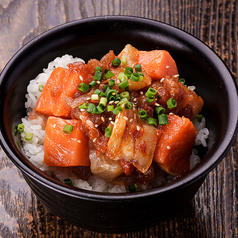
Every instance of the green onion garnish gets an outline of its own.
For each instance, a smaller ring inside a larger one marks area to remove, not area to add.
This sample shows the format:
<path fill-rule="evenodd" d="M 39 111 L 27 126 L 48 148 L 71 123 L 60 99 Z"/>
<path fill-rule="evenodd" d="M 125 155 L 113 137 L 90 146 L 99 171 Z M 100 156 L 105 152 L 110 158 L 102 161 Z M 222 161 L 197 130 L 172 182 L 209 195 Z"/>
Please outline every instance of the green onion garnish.
<path fill-rule="evenodd" d="M 101 97 L 105 95 L 106 94 L 101 91 L 102 90 L 96 89 L 94 92 L 94 94 L 97 94 Z"/>
<path fill-rule="evenodd" d="M 89 86 L 88 85 L 84 83 L 80 83 L 78 87 L 78 91 L 79 90 L 83 92 L 87 92 L 89 90 Z"/>
<path fill-rule="evenodd" d="M 165 112 L 165 108 L 161 107 L 155 107 L 155 111 L 157 115 L 162 114 L 166 113 Z"/>
<path fill-rule="evenodd" d="M 120 61 L 122 61 L 122 65 L 126 65 L 127 60 L 126 56 L 122 56 L 122 60 Z"/>
<path fill-rule="evenodd" d="M 64 127 L 63 132 L 67 134 L 71 134 L 73 130 L 74 126 L 66 124 Z"/>
<path fill-rule="evenodd" d="M 110 81 L 109 79 L 109 87 L 113 87 L 115 84 L 115 80 L 111 79 Z"/>
<path fill-rule="evenodd" d="M 125 109 L 128 110 L 132 109 L 133 107 L 133 103 L 132 102 L 129 102 L 125 103 Z"/>
<path fill-rule="evenodd" d="M 107 98 L 105 97 L 101 97 L 99 104 L 103 104 L 101 105 L 106 106 L 107 102 Z"/>
<path fill-rule="evenodd" d="M 130 97 L 129 92 L 125 91 L 123 92 L 121 92 L 120 95 L 121 98 L 128 98 L 126 99 L 130 100 Z"/>
<path fill-rule="evenodd" d="M 137 190 L 137 184 L 131 184 L 133 185 L 129 185 L 129 191 L 132 192 L 136 192 Z"/>
<path fill-rule="evenodd" d="M 95 114 L 97 110 L 96 111 L 96 107 L 93 103 L 89 103 L 87 111 L 87 113 Z"/>
<path fill-rule="evenodd" d="M 168 123 L 168 118 L 167 114 L 162 114 L 158 115 L 158 117 L 159 125 L 167 125 Z"/>
<path fill-rule="evenodd" d="M 114 105 L 108 105 L 107 107 L 107 111 L 113 111 L 114 109 Z"/>
<path fill-rule="evenodd" d="M 112 112 L 116 115 L 123 111 L 122 107 L 121 106 L 117 106 Z"/>
<path fill-rule="evenodd" d="M 137 82 L 139 79 L 139 74 L 137 73 L 132 73 L 130 77 L 130 81 L 131 80 L 135 82 Z"/>
<path fill-rule="evenodd" d="M 102 72 L 102 68 L 100 66 L 96 66 L 95 71 L 95 72 L 98 71 Z"/>
<path fill-rule="evenodd" d="M 129 79 L 132 73 L 131 70 L 127 69 L 126 70 L 125 68 L 124 73 Z"/>
<path fill-rule="evenodd" d="M 184 78 L 180 78 L 179 81 L 181 83 L 184 85 L 185 83 L 185 79 Z"/>
<path fill-rule="evenodd" d="M 105 133 L 106 137 L 110 137 L 112 132 L 111 129 L 111 127 L 107 127 L 105 130 Z"/>
<path fill-rule="evenodd" d="M 95 74 L 93 79 L 97 81 L 100 81 L 102 78 L 102 72 L 100 71 L 95 71 Z"/>
<path fill-rule="evenodd" d="M 122 98 L 118 104 L 117 105 L 117 106 L 121 106 L 123 104 L 128 102 L 128 99 L 126 98 Z"/>
<path fill-rule="evenodd" d="M 106 72 L 103 76 L 107 79 L 112 78 L 110 77 L 116 76 L 109 70 L 104 71 Z"/>
<path fill-rule="evenodd" d="M 138 71 L 139 77 L 139 81 L 143 81 L 144 75 L 143 73 L 139 72 Z"/>
<path fill-rule="evenodd" d="M 44 85 L 39 85 L 38 88 L 39 91 L 42 92 L 44 87 Z"/>
<path fill-rule="evenodd" d="M 171 109 L 177 106 L 177 104 L 176 100 L 171 97 L 167 102 L 167 105 L 169 109 Z"/>
<path fill-rule="evenodd" d="M 105 92 L 105 95 L 109 101 L 112 101 L 116 99 L 117 91 L 114 89 L 110 89 L 112 88 L 108 87 Z"/>
<path fill-rule="evenodd" d="M 144 110 L 140 110 L 139 112 L 138 110 L 138 115 L 139 115 L 141 119 L 147 119 L 148 117 L 148 115 L 146 111 Z"/>
<path fill-rule="evenodd" d="M 98 114 L 102 114 L 105 110 L 105 106 L 102 104 L 98 104 L 98 106 L 96 108 L 96 112 L 94 113 Z"/>
<path fill-rule="evenodd" d="M 20 133 L 23 133 L 24 129 L 24 125 L 23 124 L 19 124 L 17 127 L 17 131 Z"/>
<path fill-rule="evenodd" d="M 68 178 L 66 179 L 64 179 L 64 183 L 68 185 L 73 186 L 72 180 Z"/>
<path fill-rule="evenodd" d="M 91 88 L 94 88 L 92 87 L 96 86 L 97 82 L 94 80 L 92 81 L 87 85 Z"/>
<path fill-rule="evenodd" d="M 28 142 L 29 141 L 33 138 L 33 133 L 26 133 L 25 138 Z"/>
<path fill-rule="evenodd" d="M 156 97 L 152 95 L 151 97 L 147 97 L 146 99 L 147 103 L 148 101 L 149 103 L 154 101 L 155 98 Z"/>
<path fill-rule="evenodd" d="M 153 95 L 154 97 L 157 92 L 156 89 L 152 88 L 153 87 L 150 87 L 145 94 L 145 96 L 149 97 L 150 99 Z"/>
<path fill-rule="evenodd" d="M 78 109 L 87 109 L 88 107 L 87 103 L 86 102 L 84 103 L 78 107 L 80 108 Z"/>
<path fill-rule="evenodd" d="M 147 120 L 148 124 L 153 126 L 156 127 L 157 127 L 157 122 L 155 118 L 147 118 Z"/>
<path fill-rule="evenodd" d="M 137 64 L 136 66 L 135 64 L 135 68 L 136 72 L 141 72 L 142 71 L 141 64 Z"/>
<path fill-rule="evenodd" d="M 122 82 L 118 84 L 119 89 L 121 90 L 127 87 L 129 87 L 129 85 L 128 80 L 126 80 L 122 81 Z"/>
<path fill-rule="evenodd" d="M 122 72 L 120 72 L 118 76 L 118 79 L 121 81 L 127 80 L 129 78 Z"/>
<path fill-rule="evenodd" d="M 199 120 L 200 121 L 203 117 L 203 115 L 199 114 L 196 115 L 197 120 Z"/>
<path fill-rule="evenodd" d="M 115 58 L 112 62 L 112 64 L 114 67 L 118 67 L 121 63 L 121 60 L 119 58 Z"/>
<path fill-rule="evenodd" d="M 131 67 L 126 67 L 125 70 L 129 70 L 132 74 L 133 72 L 133 68 Z"/>
<path fill-rule="evenodd" d="M 13 128 L 13 132 L 15 136 L 16 136 L 18 132 L 17 127 L 19 126 L 15 125 Z"/>
<path fill-rule="evenodd" d="M 91 96 L 91 100 L 94 101 L 100 100 L 99 99 L 99 95 L 97 94 L 92 94 Z"/>

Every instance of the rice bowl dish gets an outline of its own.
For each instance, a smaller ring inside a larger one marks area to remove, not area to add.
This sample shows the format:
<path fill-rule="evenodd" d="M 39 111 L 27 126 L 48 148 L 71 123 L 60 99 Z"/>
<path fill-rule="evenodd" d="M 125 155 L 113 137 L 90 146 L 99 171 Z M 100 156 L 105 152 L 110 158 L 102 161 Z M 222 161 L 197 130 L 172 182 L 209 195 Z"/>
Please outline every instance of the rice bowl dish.
<path fill-rule="evenodd" d="M 39 87 L 44 87 L 52 72 L 58 67 L 68 68 L 69 63 L 85 62 L 82 59 L 74 57 L 70 55 L 65 55 L 61 57 L 58 57 L 53 61 L 49 63 L 47 68 L 42 71 L 35 79 L 31 80 L 27 88 L 26 101 L 25 106 L 27 114 L 26 118 L 22 118 L 22 123 L 24 126 L 24 131 L 21 135 L 22 147 L 24 153 L 31 163 L 49 175 L 63 182 L 68 179 L 72 182 L 73 186 L 79 188 L 93 191 L 115 193 L 123 193 L 129 191 L 128 186 L 115 184 L 107 182 L 93 174 L 86 180 L 80 179 L 73 174 L 72 167 L 65 167 L 49 166 L 44 163 L 44 150 L 45 128 L 42 128 L 42 117 L 38 117 L 34 119 L 29 120 L 29 114 L 36 106 L 36 104 L 41 94 Z M 160 169 L 158 169 L 154 177 L 153 181 L 147 184 L 143 184 L 137 183 L 137 190 L 144 190 L 163 185 L 175 179 L 176 178 Z M 195 142 L 195 146 L 201 145 L 205 148 L 207 146 L 206 141 L 209 135 L 209 131 L 206 127 L 206 124 L 204 116 L 200 121 L 195 116 L 192 121 L 197 131 L 198 131 Z M 190 169 L 192 169 L 199 163 L 200 159 L 198 152 L 195 147 L 190 158 Z M 25 139 L 26 133 L 31 133 L 34 135 L 31 141 Z M 97 156 L 95 152 L 91 151 L 89 155 L 91 159 Z M 195 86 L 189 86 L 190 89 L 194 90 Z"/>

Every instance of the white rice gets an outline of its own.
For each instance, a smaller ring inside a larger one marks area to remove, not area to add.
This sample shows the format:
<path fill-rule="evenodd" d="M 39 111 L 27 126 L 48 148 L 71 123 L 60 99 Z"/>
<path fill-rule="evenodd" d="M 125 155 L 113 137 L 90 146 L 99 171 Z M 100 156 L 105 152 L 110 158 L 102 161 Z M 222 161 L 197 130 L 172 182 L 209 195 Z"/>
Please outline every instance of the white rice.
<path fill-rule="evenodd" d="M 55 68 L 60 67 L 67 68 L 67 64 L 75 62 L 84 62 L 82 59 L 73 57 L 69 55 L 65 55 L 61 57 L 58 57 L 53 61 L 49 63 L 47 68 L 33 80 L 31 80 L 27 88 L 26 100 L 25 107 L 27 112 L 27 116 L 21 120 L 24 127 L 24 131 L 21 136 L 23 151 L 31 163 L 49 175 L 55 177 L 62 182 L 68 178 L 72 180 L 74 186 L 82 189 L 94 191 L 114 193 L 119 193 L 126 192 L 126 186 L 112 185 L 93 175 L 86 181 L 79 179 L 73 175 L 71 168 L 51 167 L 44 164 L 44 152 L 43 145 L 45 136 L 45 132 L 41 126 L 41 118 L 29 121 L 29 113 L 35 106 L 40 96 L 39 85 L 44 85 Z M 210 134 L 206 127 L 205 117 L 200 122 L 194 118 L 193 122 L 198 132 L 195 145 L 199 145 L 202 144 L 205 148 L 207 145 L 206 140 Z M 159 171 L 152 183 L 148 185 L 138 185 L 138 190 L 145 190 L 151 187 L 157 187 L 167 183 L 175 179 L 173 176 L 169 175 L 162 171 Z M 200 160 L 196 150 L 194 148 L 190 161 L 190 168 L 193 169 Z M 27 132 L 33 133 L 33 140 L 28 141 L 24 138 Z"/>

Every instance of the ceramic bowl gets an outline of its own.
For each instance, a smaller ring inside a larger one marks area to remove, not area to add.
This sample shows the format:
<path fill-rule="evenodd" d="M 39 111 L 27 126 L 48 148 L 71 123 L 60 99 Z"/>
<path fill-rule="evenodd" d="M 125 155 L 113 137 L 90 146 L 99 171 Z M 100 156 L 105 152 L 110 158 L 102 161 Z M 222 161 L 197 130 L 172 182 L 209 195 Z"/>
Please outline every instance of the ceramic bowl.
<path fill-rule="evenodd" d="M 184 31 L 160 22 L 141 18 L 121 16 L 109 16 L 84 19 L 64 24 L 50 30 L 38 36 L 23 47 L 14 55 L 3 70 L 0 77 L 0 126 L 1 130 L 0 137 L 2 146 L 7 155 L 22 172 L 25 179 L 40 201 L 49 208 L 56 215 L 82 228 L 100 232 L 128 232 L 146 228 L 158 223 L 175 212 L 191 199 L 203 182 L 209 172 L 225 157 L 233 143 L 237 134 L 237 123 L 238 111 L 237 88 L 234 80 L 229 70 L 219 56 L 201 41 Z M 56 57 L 68 54 L 82 58 L 86 61 L 92 58 L 99 59 L 111 49 L 117 54 L 129 43 L 141 50 L 163 49 L 169 51 L 176 62 L 181 76 L 187 80 L 190 85 L 195 85 L 197 93 L 203 98 L 205 103 L 202 113 L 206 118 L 210 134 L 208 142 L 208 150 L 199 165 L 194 168 L 189 174 L 177 180 L 158 188 L 140 192 L 124 194 L 113 194 L 92 192 L 70 187 L 48 176 L 30 163 L 22 153 L 17 144 L 12 128 L 19 123 L 21 118 L 25 116 L 25 100 L 26 89 L 30 80 L 34 78 Z"/>

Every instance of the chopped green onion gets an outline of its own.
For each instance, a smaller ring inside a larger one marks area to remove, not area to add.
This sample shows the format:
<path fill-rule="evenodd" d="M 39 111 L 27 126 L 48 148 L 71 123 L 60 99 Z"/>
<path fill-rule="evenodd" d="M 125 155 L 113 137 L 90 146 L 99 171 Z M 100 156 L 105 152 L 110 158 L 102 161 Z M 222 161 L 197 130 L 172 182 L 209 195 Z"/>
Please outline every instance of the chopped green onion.
<path fill-rule="evenodd" d="M 126 56 L 122 56 L 122 60 L 120 61 L 122 61 L 122 65 L 126 65 L 127 60 Z"/>
<path fill-rule="evenodd" d="M 157 122 L 155 118 L 147 118 L 147 120 L 148 124 L 153 126 L 156 127 L 157 127 Z"/>
<path fill-rule="evenodd" d="M 19 126 L 15 125 L 13 128 L 13 132 L 15 136 L 16 136 L 18 132 L 17 127 Z"/>
<path fill-rule="evenodd" d="M 184 78 L 180 78 L 179 81 L 181 83 L 184 85 L 185 83 L 185 79 Z"/>
<path fill-rule="evenodd" d="M 74 126 L 66 124 L 64 127 L 63 132 L 67 134 L 71 134 L 73 130 Z"/>
<path fill-rule="evenodd" d="M 107 98 L 105 97 L 101 97 L 99 104 L 103 104 L 101 105 L 106 106 L 107 102 Z"/>
<path fill-rule="evenodd" d="M 92 88 L 97 85 L 97 83 L 94 79 L 93 81 L 92 81 L 87 85 L 91 88 Z"/>
<path fill-rule="evenodd" d="M 95 72 L 98 71 L 102 72 L 102 68 L 100 66 L 96 66 L 95 71 Z"/>
<path fill-rule="evenodd" d="M 121 81 L 127 80 L 129 78 L 122 72 L 120 72 L 118 76 L 118 79 Z"/>
<path fill-rule="evenodd" d="M 106 137 L 110 137 L 112 132 L 111 129 L 111 127 L 107 127 L 105 130 L 105 133 Z"/>
<path fill-rule="evenodd" d="M 126 75 L 129 79 L 132 73 L 129 69 L 125 69 L 124 72 L 125 76 Z"/>
<path fill-rule="evenodd" d="M 162 97 L 158 94 L 157 97 L 159 99 Z"/>
<path fill-rule="evenodd" d="M 201 121 L 201 120 L 203 117 L 203 115 L 199 114 L 196 115 L 197 120 Z"/>
<path fill-rule="evenodd" d="M 26 133 L 25 138 L 28 142 L 29 141 L 33 138 L 33 133 Z"/>
<path fill-rule="evenodd" d="M 92 103 L 91 102 L 88 106 L 87 112 L 93 114 L 97 113 L 96 112 L 96 106 Z"/>
<path fill-rule="evenodd" d="M 129 92 L 125 91 L 123 92 L 121 92 L 120 95 L 121 98 L 128 98 L 126 99 L 130 100 L 130 97 Z"/>
<path fill-rule="evenodd" d="M 100 71 L 95 71 L 95 74 L 93 79 L 97 81 L 100 81 L 102 78 L 102 72 Z"/>
<path fill-rule="evenodd" d="M 96 108 L 96 114 L 102 114 L 105 110 L 105 106 L 102 104 L 98 104 L 98 106 Z"/>
<path fill-rule="evenodd" d="M 87 103 L 86 102 L 84 103 L 78 107 L 80 108 L 78 109 L 87 109 L 88 107 Z"/>
<path fill-rule="evenodd" d="M 112 88 L 108 87 L 105 92 L 105 95 L 109 101 L 112 101 L 116 99 L 117 91 L 114 89 L 110 89 Z"/>
<path fill-rule="evenodd" d="M 139 79 L 139 74 L 137 73 L 132 73 L 130 77 L 130 81 L 131 80 L 135 82 L 137 82 Z"/>
<path fill-rule="evenodd" d="M 92 94 L 91 96 L 91 100 L 94 101 L 100 100 L 99 99 L 99 95 L 97 94 Z"/>
<path fill-rule="evenodd" d="M 112 112 L 116 115 L 123 111 L 122 107 L 121 106 L 117 106 Z"/>
<path fill-rule="evenodd" d="M 148 115 L 146 111 L 144 110 L 140 110 L 139 112 L 138 110 L 138 115 L 139 115 L 141 119 L 147 119 L 148 117 Z"/>
<path fill-rule="evenodd" d="M 104 71 L 106 72 L 103 76 L 107 79 L 112 78 L 110 77 L 116 76 L 109 70 Z"/>
<path fill-rule="evenodd" d="M 149 97 L 150 98 L 152 97 L 150 96 L 155 96 L 156 92 L 157 93 L 156 89 L 155 89 L 151 87 L 150 87 L 145 94 L 145 96 Z"/>
<path fill-rule="evenodd" d="M 88 85 L 84 83 L 80 83 L 78 87 L 78 91 L 79 90 L 83 92 L 87 92 L 89 90 L 89 86 Z"/>
<path fill-rule="evenodd" d="M 137 190 L 137 184 L 131 184 L 133 185 L 129 185 L 129 191 L 132 192 L 136 192 Z"/>
<path fill-rule="evenodd" d="M 155 111 L 157 115 L 162 114 L 166 113 L 165 112 L 165 108 L 161 107 L 155 107 Z"/>
<path fill-rule="evenodd" d="M 115 80 L 111 80 L 113 79 L 109 80 L 109 87 L 113 87 L 115 84 Z"/>
<path fill-rule="evenodd" d="M 64 179 L 64 183 L 68 185 L 73 186 L 72 180 L 68 178 L 66 179 Z"/>
<path fill-rule="evenodd" d="M 148 101 L 149 103 L 154 101 L 155 98 L 156 97 L 152 95 L 151 97 L 147 97 L 146 99 L 147 103 Z"/>
<path fill-rule="evenodd" d="M 94 94 L 97 94 L 101 97 L 105 95 L 106 94 L 101 91 L 102 90 L 96 89 L 94 92 Z"/>
<path fill-rule="evenodd" d="M 125 103 L 125 109 L 128 110 L 132 109 L 133 107 L 133 103 L 132 102 L 129 102 Z"/>
<path fill-rule="evenodd" d="M 139 81 L 143 81 L 144 75 L 143 73 L 139 72 L 138 71 L 139 77 Z"/>
<path fill-rule="evenodd" d="M 142 71 L 141 64 L 137 64 L 136 66 L 135 64 L 135 68 L 136 72 L 141 72 Z"/>
<path fill-rule="evenodd" d="M 128 99 L 126 98 L 122 98 L 118 104 L 117 105 L 117 106 L 121 106 L 123 104 L 128 102 Z"/>
<path fill-rule="evenodd" d="M 23 124 L 19 124 L 17 127 L 17 131 L 20 133 L 23 133 L 24 129 L 24 125 Z"/>
<path fill-rule="evenodd" d="M 107 111 L 113 111 L 114 109 L 114 105 L 108 105 L 107 107 Z"/>
<path fill-rule="evenodd" d="M 44 87 L 44 85 L 39 85 L 38 88 L 39 91 L 42 92 Z"/>
<path fill-rule="evenodd" d="M 121 63 L 121 60 L 119 58 L 115 58 L 112 62 L 112 64 L 114 67 L 118 67 Z"/>
<path fill-rule="evenodd" d="M 158 117 L 159 125 L 167 125 L 168 123 L 168 118 L 167 114 L 162 114 L 158 115 Z"/>
<path fill-rule="evenodd" d="M 126 67 L 125 70 L 129 70 L 132 74 L 133 72 L 133 68 L 131 67 Z"/>
<path fill-rule="evenodd" d="M 167 102 L 167 105 L 169 109 L 171 109 L 177 106 L 177 103 L 175 99 L 174 100 L 172 96 Z"/>
<path fill-rule="evenodd" d="M 121 90 L 129 86 L 128 80 L 126 80 L 122 81 L 122 82 L 118 84 L 119 89 Z"/>

